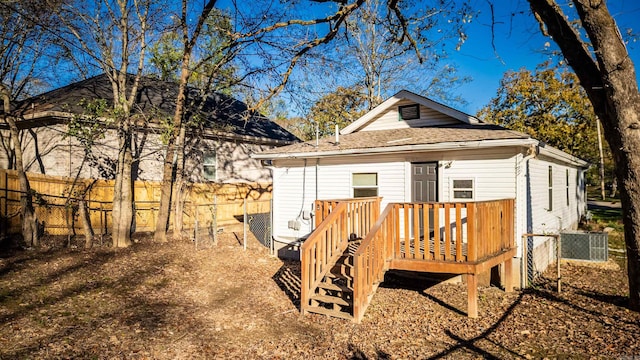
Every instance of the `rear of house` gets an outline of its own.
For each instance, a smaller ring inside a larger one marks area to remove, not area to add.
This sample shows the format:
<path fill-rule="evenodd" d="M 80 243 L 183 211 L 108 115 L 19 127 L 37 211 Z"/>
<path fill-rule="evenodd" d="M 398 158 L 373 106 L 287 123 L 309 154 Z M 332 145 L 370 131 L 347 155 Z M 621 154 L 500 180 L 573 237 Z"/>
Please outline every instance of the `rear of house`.
<path fill-rule="evenodd" d="M 515 199 L 515 237 L 519 243 L 523 233 L 556 233 L 562 229 L 576 228 L 586 206 L 584 175 L 587 163 L 566 153 L 550 147 L 524 134 L 481 122 L 476 118 L 407 91 L 401 91 L 341 131 L 339 136 L 303 143 L 265 151 L 254 157 L 271 162 L 273 177 L 273 236 L 276 241 L 290 243 L 306 237 L 314 230 L 313 208 L 315 199 L 341 199 L 374 196 L 382 197 L 381 209 L 390 203 L 423 202 L 475 202 L 504 199 Z M 545 268 L 552 257 L 542 255 L 551 251 L 545 238 L 536 238 L 530 246 L 538 256 L 534 257 L 537 268 Z M 519 248 L 516 263 L 523 252 Z"/>

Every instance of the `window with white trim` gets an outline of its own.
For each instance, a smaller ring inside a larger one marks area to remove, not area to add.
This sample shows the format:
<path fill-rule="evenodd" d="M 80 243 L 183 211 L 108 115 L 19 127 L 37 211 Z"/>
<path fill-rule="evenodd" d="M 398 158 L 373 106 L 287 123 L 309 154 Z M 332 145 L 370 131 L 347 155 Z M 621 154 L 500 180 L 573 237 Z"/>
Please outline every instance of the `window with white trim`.
<path fill-rule="evenodd" d="M 419 119 L 420 117 L 419 104 L 414 104 L 412 105 L 399 106 L 398 108 L 399 116 L 399 120 L 408 120 Z"/>
<path fill-rule="evenodd" d="M 569 206 L 570 204 L 570 196 L 569 179 L 569 171 L 570 170 L 566 169 L 566 205 Z"/>
<path fill-rule="evenodd" d="M 365 197 L 369 197 L 378 196 L 378 173 L 352 173 L 352 182 L 353 196 L 354 198 Z"/>
<path fill-rule="evenodd" d="M 553 173 L 552 166 L 548 166 L 548 206 L 547 210 L 552 212 L 553 208 Z"/>
<path fill-rule="evenodd" d="M 212 151 L 206 151 L 203 155 L 203 176 L 205 180 L 216 181 L 217 179 L 217 158 L 216 153 L 213 149 Z"/>
<path fill-rule="evenodd" d="M 474 179 L 452 179 L 452 199 L 471 200 L 474 198 Z"/>

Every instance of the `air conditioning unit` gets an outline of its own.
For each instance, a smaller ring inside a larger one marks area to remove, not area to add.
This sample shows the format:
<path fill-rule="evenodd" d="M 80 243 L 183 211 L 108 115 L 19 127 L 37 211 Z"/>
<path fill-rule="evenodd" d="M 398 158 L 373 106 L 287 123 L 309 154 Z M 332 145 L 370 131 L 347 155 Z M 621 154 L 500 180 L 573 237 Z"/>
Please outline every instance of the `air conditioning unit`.
<path fill-rule="evenodd" d="M 570 231 L 570 232 L 561 232 L 561 257 L 564 259 L 568 259 L 592 261 L 599 261 L 604 262 L 608 260 L 608 234 L 600 232 L 590 232 Z"/>

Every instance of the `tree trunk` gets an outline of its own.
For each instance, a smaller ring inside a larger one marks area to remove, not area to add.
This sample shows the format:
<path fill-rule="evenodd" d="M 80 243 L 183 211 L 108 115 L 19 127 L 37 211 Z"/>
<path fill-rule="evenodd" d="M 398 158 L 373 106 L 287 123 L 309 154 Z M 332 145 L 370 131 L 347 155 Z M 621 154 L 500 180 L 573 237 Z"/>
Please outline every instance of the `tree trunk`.
<path fill-rule="evenodd" d="M 93 246 L 94 232 L 92 228 L 89 214 L 85 200 L 79 200 L 78 206 L 79 216 L 82 222 L 85 239 L 85 249 L 89 249 Z"/>
<path fill-rule="evenodd" d="M 600 179 L 601 197 L 604 201 L 606 197 L 605 190 L 605 176 L 604 159 L 602 142 L 601 129 L 600 120 L 596 118 L 597 132 L 598 139 L 599 157 L 599 165 Z"/>
<path fill-rule="evenodd" d="M 39 243 L 38 224 L 32 199 L 32 195 L 29 181 L 24 170 L 23 154 L 19 137 L 19 132 L 14 117 L 10 115 L 11 108 L 10 103 L 10 95 L 8 90 L 4 85 L 0 84 L 0 91 L 2 95 L 4 106 L 5 121 L 8 123 L 14 146 L 16 169 L 17 169 L 20 188 L 22 225 L 21 227 L 24 245 L 27 247 L 38 247 Z"/>
<path fill-rule="evenodd" d="M 112 217 L 112 235 L 113 247 L 127 247 L 131 245 L 131 229 L 133 218 L 133 191 L 132 187 L 133 183 L 131 174 L 132 158 L 131 145 L 132 137 L 130 127 L 126 123 L 120 132 L 120 145 L 118 157 L 118 162 L 114 187 L 114 193 Z"/>
<path fill-rule="evenodd" d="M 177 141 L 177 153 L 176 164 L 175 181 L 173 190 L 176 197 L 176 203 L 174 207 L 174 212 L 177 216 L 174 220 L 174 238 L 178 239 L 181 238 L 183 217 L 182 215 L 184 204 L 184 194 L 182 189 L 184 181 L 184 154 L 185 150 L 184 147 L 186 136 L 186 129 L 183 127 L 180 132 Z"/>
<path fill-rule="evenodd" d="M 175 197 L 174 204 L 174 214 L 173 231 L 173 235 L 174 239 L 179 239 L 182 237 L 183 225 L 184 199 L 184 195 L 183 185 L 182 181 L 175 180 L 174 186 L 173 193 Z"/>
<path fill-rule="evenodd" d="M 544 22 L 549 33 L 562 51 L 564 56 L 579 78 L 594 108 L 595 113 L 601 120 L 605 135 L 613 154 L 622 207 L 627 257 L 627 268 L 629 284 L 629 307 L 640 312 L 640 152 L 640 95 L 638 91 L 635 68 L 631 60 L 618 28 L 603 1 L 577 0 L 573 2 L 584 29 L 593 47 L 593 51 L 580 39 L 580 35 L 553 0 L 528 0 L 535 15 Z"/>
<path fill-rule="evenodd" d="M 160 204 L 154 237 L 154 240 L 161 242 L 167 242 L 166 233 L 169 225 L 172 191 L 174 183 L 174 174 L 177 174 L 176 167 L 177 161 L 174 161 L 174 157 L 178 157 L 176 151 L 180 152 L 182 144 L 178 144 L 176 141 L 180 136 L 183 131 L 182 121 L 184 114 L 187 86 L 188 80 L 190 73 L 188 66 L 190 61 L 190 53 L 185 49 L 182 61 L 181 77 L 176 102 L 176 106 L 173 121 L 173 130 L 167 146 L 167 152 L 164 162 Z"/>

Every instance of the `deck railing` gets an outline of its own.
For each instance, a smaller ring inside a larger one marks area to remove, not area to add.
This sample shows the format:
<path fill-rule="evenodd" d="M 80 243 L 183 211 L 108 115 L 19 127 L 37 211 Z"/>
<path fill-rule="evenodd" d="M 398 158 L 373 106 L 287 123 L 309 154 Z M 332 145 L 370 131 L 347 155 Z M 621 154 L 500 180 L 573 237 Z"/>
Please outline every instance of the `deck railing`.
<path fill-rule="evenodd" d="M 388 240 L 393 238 L 393 235 L 397 228 L 397 213 L 394 209 L 393 205 L 388 205 L 380 216 L 363 241 L 354 255 L 354 290 L 353 311 L 354 319 L 359 319 L 363 316 L 370 299 L 369 298 L 375 291 L 375 286 L 383 280 L 384 273 L 388 264 L 387 260 L 392 256 L 392 244 Z"/>
<path fill-rule="evenodd" d="M 302 283 L 301 290 L 301 310 L 304 314 L 309 304 L 309 300 L 313 291 L 347 248 L 350 239 L 357 238 L 365 235 L 379 217 L 381 197 L 368 198 L 341 200 L 316 200 L 316 220 L 319 224 L 314 231 L 304 243 L 301 248 Z"/>
<path fill-rule="evenodd" d="M 403 203 L 389 204 L 362 243 L 354 256 L 354 320 L 359 321 L 362 317 L 378 283 L 381 282 L 390 260 L 407 260 L 434 261 L 450 263 L 475 263 L 514 247 L 515 243 L 513 232 L 514 221 L 513 212 L 514 199 L 492 201 L 461 203 Z"/>
<path fill-rule="evenodd" d="M 380 211 L 380 207 L 381 197 L 362 197 L 364 198 L 321 200 L 315 200 L 315 220 L 318 227 L 339 203 L 343 203 L 347 204 L 348 224 L 349 235 L 351 239 L 356 238 L 364 238 L 378 218 Z"/>
<path fill-rule="evenodd" d="M 314 231 L 301 247 L 301 275 L 302 279 L 301 292 L 301 312 L 304 314 L 309 306 L 309 300 L 312 292 L 346 249 L 348 245 L 347 218 L 347 203 L 342 203 L 334 206 L 331 212 Z"/>

